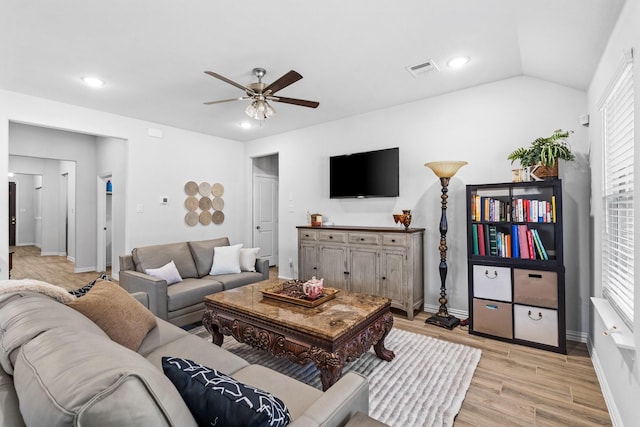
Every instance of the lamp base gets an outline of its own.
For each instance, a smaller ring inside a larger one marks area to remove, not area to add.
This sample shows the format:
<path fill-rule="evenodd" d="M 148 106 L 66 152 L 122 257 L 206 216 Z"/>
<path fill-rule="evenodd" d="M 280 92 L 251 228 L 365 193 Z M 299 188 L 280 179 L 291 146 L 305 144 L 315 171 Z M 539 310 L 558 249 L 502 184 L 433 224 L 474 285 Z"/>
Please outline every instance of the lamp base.
<path fill-rule="evenodd" d="M 451 330 L 460 324 L 460 319 L 459 319 L 452 315 L 449 315 L 445 317 L 436 315 L 433 315 L 426 320 L 425 323 L 445 328 Z"/>

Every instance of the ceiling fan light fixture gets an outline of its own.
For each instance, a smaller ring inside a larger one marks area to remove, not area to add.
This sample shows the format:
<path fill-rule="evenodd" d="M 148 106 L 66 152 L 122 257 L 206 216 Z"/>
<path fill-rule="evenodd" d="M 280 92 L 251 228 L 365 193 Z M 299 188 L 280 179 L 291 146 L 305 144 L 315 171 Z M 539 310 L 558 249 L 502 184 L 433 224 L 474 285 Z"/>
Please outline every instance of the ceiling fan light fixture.
<path fill-rule="evenodd" d="M 250 117 L 257 120 L 264 120 L 275 115 L 275 111 L 266 101 L 261 99 L 256 99 L 245 109 L 245 113 Z"/>

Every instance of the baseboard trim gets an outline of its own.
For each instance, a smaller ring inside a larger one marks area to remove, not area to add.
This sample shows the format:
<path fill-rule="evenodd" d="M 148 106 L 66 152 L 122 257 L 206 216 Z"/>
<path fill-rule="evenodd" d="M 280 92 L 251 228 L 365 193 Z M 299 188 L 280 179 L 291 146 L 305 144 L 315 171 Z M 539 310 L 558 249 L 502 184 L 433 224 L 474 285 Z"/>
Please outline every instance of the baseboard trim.
<path fill-rule="evenodd" d="M 590 355 L 591 359 L 606 405 L 614 427 L 617 426 L 623 426 L 624 424 L 617 407 L 612 393 L 602 366 L 593 345 L 593 343 L 590 338 L 587 338 L 587 348 Z"/>
<path fill-rule="evenodd" d="M 95 266 L 91 266 L 93 267 L 75 268 L 74 269 L 74 273 L 80 273 L 91 272 L 96 271 Z"/>

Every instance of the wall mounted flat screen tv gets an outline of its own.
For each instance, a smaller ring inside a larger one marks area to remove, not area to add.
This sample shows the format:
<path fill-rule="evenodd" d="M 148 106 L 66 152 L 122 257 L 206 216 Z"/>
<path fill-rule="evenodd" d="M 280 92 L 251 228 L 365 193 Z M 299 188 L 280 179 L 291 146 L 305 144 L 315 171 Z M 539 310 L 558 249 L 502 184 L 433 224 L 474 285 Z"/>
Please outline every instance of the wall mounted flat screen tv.
<path fill-rule="evenodd" d="M 330 157 L 330 198 L 358 198 L 381 197 L 399 197 L 399 147 L 387 149 L 334 156 Z"/>

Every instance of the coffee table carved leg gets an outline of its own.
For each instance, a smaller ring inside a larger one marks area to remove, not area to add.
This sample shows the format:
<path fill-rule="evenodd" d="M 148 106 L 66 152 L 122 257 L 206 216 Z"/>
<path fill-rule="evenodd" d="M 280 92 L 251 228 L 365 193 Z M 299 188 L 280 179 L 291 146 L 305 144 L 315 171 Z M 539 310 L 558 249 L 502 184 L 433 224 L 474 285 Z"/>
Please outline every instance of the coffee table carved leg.
<path fill-rule="evenodd" d="M 391 329 L 393 324 L 393 317 L 391 313 L 387 313 L 382 319 L 382 326 L 384 331 L 381 337 L 374 345 L 374 350 L 377 356 L 381 359 L 387 361 L 391 361 L 395 357 L 395 353 L 391 350 L 385 348 L 384 341 Z"/>
<path fill-rule="evenodd" d="M 211 334 L 212 338 L 212 343 L 217 344 L 215 345 L 221 346 L 223 342 L 224 337 L 219 326 L 214 319 L 214 316 L 211 311 L 205 310 L 202 321 L 203 325 L 207 331 Z"/>
<path fill-rule="evenodd" d="M 345 359 L 336 353 L 331 353 L 316 347 L 312 347 L 309 351 L 310 358 L 320 371 L 320 375 L 323 388 L 323 391 L 325 391 L 338 381 L 341 377 L 343 368 L 345 364 Z"/>

